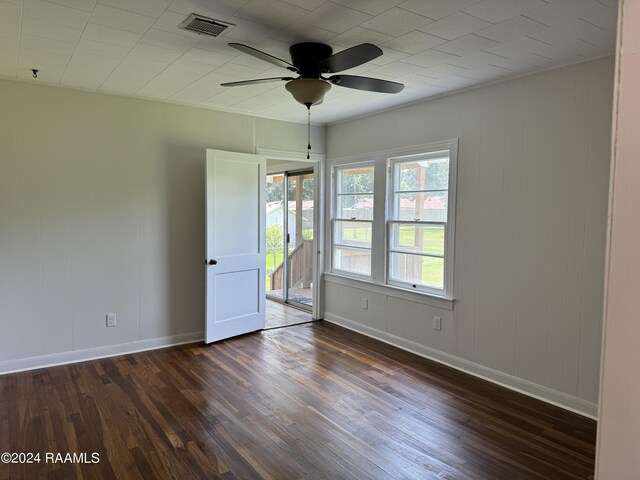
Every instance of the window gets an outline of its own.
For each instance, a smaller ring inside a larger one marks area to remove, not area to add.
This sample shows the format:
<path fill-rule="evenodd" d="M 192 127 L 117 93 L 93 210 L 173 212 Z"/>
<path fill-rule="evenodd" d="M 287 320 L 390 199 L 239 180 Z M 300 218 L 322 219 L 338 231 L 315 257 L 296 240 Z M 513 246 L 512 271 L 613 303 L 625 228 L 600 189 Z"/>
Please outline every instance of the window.
<path fill-rule="evenodd" d="M 440 142 L 335 159 L 331 160 L 331 197 L 330 220 L 327 224 L 327 248 L 331 255 L 329 265 L 332 275 L 352 278 L 343 281 L 367 281 L 397 295 L 408 295 L 398 289 L 410 291 L 448 301 L 453 299 L 453 271 L 456 171 L 458 139 Z M 375 189 L 374 185 L 388 187 Z"/>
<path fill-rule="evenodd" d="M 354 275 L 367 277 L 371 277 L 371 263 L 374 187 L 374 167 L 371 163 L 355 165 L 342 166 L 334 168 L 334 188 L 332 230 L 332 270 Z"/>
<path fill-rule="evenodd" d="M 439 294 L 447 293 L 448 261 L 449 176 L 450 150 L 446 149 L 418 155 L 393 158 L 389 160 L 391 177 L 388 203 L 387 280 L 388 284 Z"/>

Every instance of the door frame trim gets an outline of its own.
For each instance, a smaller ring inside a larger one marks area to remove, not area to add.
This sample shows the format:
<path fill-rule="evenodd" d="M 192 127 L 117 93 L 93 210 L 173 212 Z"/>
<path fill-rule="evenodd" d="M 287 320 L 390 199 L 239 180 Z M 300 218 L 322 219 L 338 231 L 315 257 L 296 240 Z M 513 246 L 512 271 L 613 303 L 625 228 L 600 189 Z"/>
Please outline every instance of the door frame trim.
<path fill-rule="evenodd" d="M 267 165 L 266 175 L 288 171 L 302 170 L 300 163 L 307 163 L 312 165 L 316 182 L 314 197 L 314 222 L 316 229 L 314 236 L 314 250 L 317 254 L 313 266 L 313 293 L 312 320 L 322 319 L 324 315 L 324 291 L 320 282 L 324 271 L 324 190 L 324 167 L 326 160 L 326 155 L 314 153 L 310 154 L 310 158 L 306 159 L 306 152 L 301 152 L 263 148 L 257 148 L 257 154 L 266 157 L 267 161 L 271 160 L 288 161 L 271 168 Z"/>

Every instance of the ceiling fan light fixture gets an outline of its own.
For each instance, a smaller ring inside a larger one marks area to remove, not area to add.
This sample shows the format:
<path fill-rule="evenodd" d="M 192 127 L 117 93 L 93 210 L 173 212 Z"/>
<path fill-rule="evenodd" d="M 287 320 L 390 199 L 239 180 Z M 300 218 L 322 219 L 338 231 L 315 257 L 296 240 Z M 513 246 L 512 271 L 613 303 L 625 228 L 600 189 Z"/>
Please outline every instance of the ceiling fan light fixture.
<path fill-rule="evenodd" d="M 310 78 L 299 78 L 287 82 L 285 87 L 292 95 L 296 101 L 310 108 L 310 106 L 318 104 L 322 102 L 325 94 L 331 89 L 331 84 L 323 80 Z"/>

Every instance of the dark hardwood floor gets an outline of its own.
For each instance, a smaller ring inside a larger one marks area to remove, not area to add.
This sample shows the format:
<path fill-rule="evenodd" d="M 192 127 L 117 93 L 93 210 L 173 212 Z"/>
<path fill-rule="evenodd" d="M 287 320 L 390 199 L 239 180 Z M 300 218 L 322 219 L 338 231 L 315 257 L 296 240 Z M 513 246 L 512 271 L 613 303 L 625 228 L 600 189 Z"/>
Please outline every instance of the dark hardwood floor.
<path fill-rule="evenodd" d="M 195 344 L 34 371 L 0 376 L 0 452 L 40 452 L 44 459 L 37 465 L 0 464 L 0 479 L 132 478 L 317 479 L 571 479 L 592 478 L 596 422 L 488 383 L 335 326 L 320 322 L 248 335 L 207 346 Z M 99 454 L 99 463 L 44 463 L 45 452 Z"/>

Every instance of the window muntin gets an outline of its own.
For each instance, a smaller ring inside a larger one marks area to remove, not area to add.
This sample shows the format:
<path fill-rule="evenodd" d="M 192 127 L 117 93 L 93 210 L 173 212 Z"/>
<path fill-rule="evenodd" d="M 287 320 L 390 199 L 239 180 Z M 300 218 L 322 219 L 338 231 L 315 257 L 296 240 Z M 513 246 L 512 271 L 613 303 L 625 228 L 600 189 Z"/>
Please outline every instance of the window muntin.
<path fill-rule="evenodd" d="M 334 213 L 332 221 L 332 269 L 343 273 L 367 277 L 371 277 L 371 259 L 374 191 L 374 165 L 370 164 L 365 164 L 336 167 L 334 171 Z"/>
<path fill-rule="evenodd" d="M 446 276 L 448 220 L 449 213 L 448 196 L 450 153 L 449 149 L 406 157 L 390 159 L 391 187 L 388 198 L 390 204 L 388 225 L 387 280 L 389 284 L 440 294 L 445 294 Z"/>

